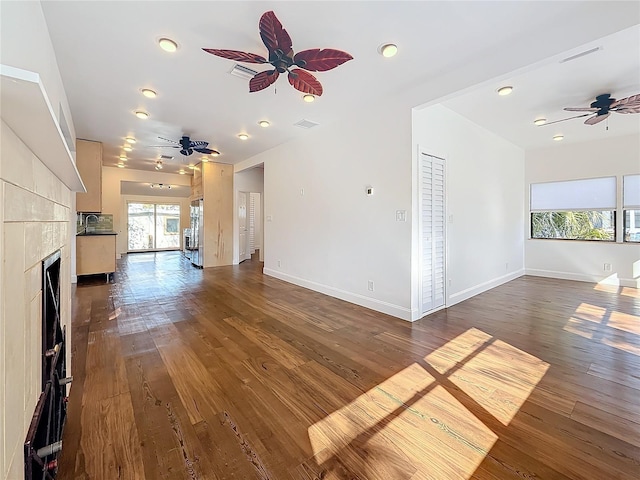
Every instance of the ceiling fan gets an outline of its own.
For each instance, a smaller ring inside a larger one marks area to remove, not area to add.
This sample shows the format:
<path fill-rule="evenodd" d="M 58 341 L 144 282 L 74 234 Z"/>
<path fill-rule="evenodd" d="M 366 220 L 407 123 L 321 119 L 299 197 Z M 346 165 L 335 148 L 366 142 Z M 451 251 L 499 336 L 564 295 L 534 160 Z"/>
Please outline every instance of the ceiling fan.
<path fill-rule="evenodd" d="M 640 94 L 633 95 L 619 100 L 611 97 L 611 94 L 607 93 L 596 96 L 595 102 L 591 103 L 589 107 L 568 107 L 564 108 L 565 111 L 580 112 L 589 112 L 586 113 L 544 124 L 548 125 L 557 123 L 572 119 L 584 117 L 588 116 L 584 123 L 588 125 L 594 125 L 604 120 L 610 116 L 611 112 L 626 114 L 636 114 L 640 113 Z"/>
<path fill-rule="evenodd" d="M 326 71 L 334 68 L 352 59 L 351 55 L 343 51 L 332 49 L 315 49 L 305 50 L 294 54 L 292 47 L 292 41 L 289 35 L 275 15 L 273 11 L 268 11 L 262 15 L 259 24 L 260 35 L 268 51 L 268 59 L 256 54 L 232 50 L 202 48 L 206 52 L 224 58 L 240 62 L 263 64 L 271 64 L 275 69 L 258 73 L 250 80 L 249 91 L 254 92 L 262 90 L 273 84 L 281 73 L 288 72 L 289 83 L 297 90 L 304 93 L 319 96 L 323 93 L 322 85 L 309 71 Z"/>
<path fill-rule="evenodd" d="M 153 147 L 161 147 L 180 148 L 180 154 L 187 156 L 191 155 L 194 151 L 199 153 L 217 155 L 221 154 L 217 151 L 209 148 L 207 148 L 209 142 L 201 141 L 194 141 L 190 140 L 189 136 L 182 136 L 180 141 L 176 142 L 176 141 L 161 137 L 157 137 L 164 140 L 172 143 L 176 145 L 162 145 L 150 146 Z"/>

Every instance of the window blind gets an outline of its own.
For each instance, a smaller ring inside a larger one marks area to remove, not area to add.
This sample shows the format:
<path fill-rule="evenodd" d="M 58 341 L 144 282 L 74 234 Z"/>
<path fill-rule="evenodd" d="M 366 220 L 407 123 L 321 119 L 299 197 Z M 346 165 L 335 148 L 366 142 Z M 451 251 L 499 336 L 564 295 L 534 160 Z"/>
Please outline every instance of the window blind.
<path fill-rule="evenodd" d="M 640 175 L 624 175 L 623 178 L 623 207 L 629 209 L 640 209 Z"/>
<path fill-rule="evenodd" d="M 616 177 L 603 177 L 599 178 L 531 184 L 530 207 L 532 211 L 592 210 L 616 209 Z"/>

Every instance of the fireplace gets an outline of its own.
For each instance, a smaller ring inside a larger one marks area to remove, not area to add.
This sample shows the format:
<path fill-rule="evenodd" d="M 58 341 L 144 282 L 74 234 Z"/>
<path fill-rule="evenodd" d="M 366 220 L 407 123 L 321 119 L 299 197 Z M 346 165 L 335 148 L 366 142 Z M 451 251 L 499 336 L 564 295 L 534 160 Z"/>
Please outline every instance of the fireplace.
<path fill-rule="evenodd" d="M 61 326 L 60 313 L 60 284 L 61 256 L 59 251 L 42 261 L 42 350 L 41 354 L 42 376 L 41 382 L 42 390 L 30 424 L 24 446 L 25 472 L 25 480 L 40 479 L 55 479 L 57 474 L 57 459 L 62 447 L 62 436 L 66 415 L 67 385 L 72 379 L 66 377 L 66 367 L 65 328 Z"/>

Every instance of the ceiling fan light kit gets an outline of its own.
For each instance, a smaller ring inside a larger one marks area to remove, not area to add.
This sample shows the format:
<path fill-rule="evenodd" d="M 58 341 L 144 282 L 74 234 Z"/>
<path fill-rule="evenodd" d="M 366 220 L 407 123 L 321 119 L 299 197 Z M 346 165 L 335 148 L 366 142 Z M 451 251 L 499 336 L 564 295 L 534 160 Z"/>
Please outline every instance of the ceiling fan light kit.
<path fill-rule="evenodd" d="M 191 155 L 194 151 L 203 154 L 220 154 L 218 151 L 208 148 L 208 142 L 204 141 L 192 141 L 187 135 L 183 135 L 179 141 L 175 141 L 167 138 L 159 137 L 158 138 L 165 141 L 173 143 L 175 145 L 160 145 L 150 146 L 152 147 L 167 148 L 165 147 L 174 148 L 180 148 L 180 153 L 185 156 Z"/>
<path fill-rule="evenodd" d="M 351 55 L 343 51 L 332 49 L 321 49 L 317 48 L 294 53 L 290 36 L 272 11 L 267 11 L 261 17 L 259 23 L 260 36 L 268 51 L 268 58 L 256 54 L 233 50 L 202 48 L 205 52 L 238 62 L 257 64 L 270 64 L 274 69 L 257 73 L 249 82 L 249 92 L 255 92 L 265 89 L 274 83 L 281 73 L 288 73 L 288 81 L 297 90 L 305 94 L 322 95 L 323 89 L 321 83 L 308 71 L 326 71 L 334 68 L 352 59 Z"/>

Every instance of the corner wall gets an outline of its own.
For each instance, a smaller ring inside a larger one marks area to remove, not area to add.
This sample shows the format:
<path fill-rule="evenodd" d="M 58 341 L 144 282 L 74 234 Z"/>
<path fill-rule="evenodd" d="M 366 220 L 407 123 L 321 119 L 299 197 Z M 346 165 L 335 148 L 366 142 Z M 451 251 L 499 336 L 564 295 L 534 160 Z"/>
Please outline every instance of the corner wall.
<path fill-rule="evenodd" d="M 522 275 L 524 271 L 524 150 L 516 146 L 441 105 L 415 110 L 413 114 L 414 174 L 414 204 L 418 205 L 418 160 L 419 150 L 445 159 L 446 183 L 446 251 L 447 261 L 445 306 L 450 306 Z M 417 210 L 414 216 L 413 307 L 419 310 L 419 271 L 420 253 Z"/>
<path fill-rule="evenodd" d="M 264 162 L 264 273 L 344 300 L 404 319 L 410 320 L 411 222 L 396 222 L 396 209 L 411 212 L 411 110 L 401 103 L 388 98 L 360 110 L 342 112 L 336 124 L 315 127 L 298 140 L 277 147 L 243 162 L 246 167 Z M 373 185 L 375 194 L 367 197 L 365 188 Z M 368 291 L 368 280 L 374 281 L 374 291 Z"/>
<path fill-rule="evenodd" d="M 525 208 L 527 220 L 525 224 L 525 265 L 527 274 L 556 278 L 592 282 L 600 282 L 640 288 L 640 244 L 607 242 L 529 239 L 529 196 L 531 183 L 590 178 L 614 175 L 618 177 L 618 199 L 617 228 L 619 232 L 622 227 L 622 190 L 621 175 L 640 173 L 640 134 L 630 136 L 612 137 L 608 139 L 574 144 L 555 144 L 545 148 L 527 150 L 526 155 L 525 182 Z M 612 264 L 612 272 L 604 272 L 604 263 Z"/>

